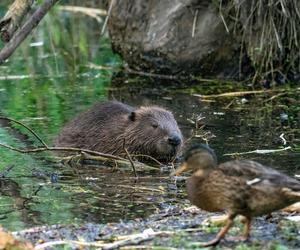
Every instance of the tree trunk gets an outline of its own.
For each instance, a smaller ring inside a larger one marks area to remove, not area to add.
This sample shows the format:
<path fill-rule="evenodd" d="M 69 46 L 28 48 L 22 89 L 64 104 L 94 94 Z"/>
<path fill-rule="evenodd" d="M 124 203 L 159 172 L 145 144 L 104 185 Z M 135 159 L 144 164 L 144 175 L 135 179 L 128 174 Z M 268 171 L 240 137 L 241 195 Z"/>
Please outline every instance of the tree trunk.
<path fill-rule="evenodd" d="M 152 71 L 159 73 L 171 74 L 184 73 L 218 77 L 236 77 L 239 71 L 239 46 L 226 31 L 225 24 L 222 19 L 217 6 L 208 0 L 197 1 L 193 0 L 167 0 L 163 1 L 157 0 L 128 0 L 116 1 L 112 0 L 113 4 L 108 26 L 112 41 L 114 50 L 119 53 L 132 69 Z"/>

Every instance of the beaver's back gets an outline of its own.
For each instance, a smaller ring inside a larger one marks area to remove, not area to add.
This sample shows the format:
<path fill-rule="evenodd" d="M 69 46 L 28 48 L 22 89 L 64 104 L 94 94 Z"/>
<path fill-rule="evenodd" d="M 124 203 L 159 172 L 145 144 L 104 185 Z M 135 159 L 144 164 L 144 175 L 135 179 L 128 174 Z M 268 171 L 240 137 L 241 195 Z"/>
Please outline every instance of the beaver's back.
<path fill-rule="evenodd" d="M 135 109 L 128 105 L 115 101 L 109 101 L 104 103 L 98 103 L 94 104 L 91 108 L 84 112 L 78 115 L 64 126 L 60 131 L 54 142 L 55 146 L 64 147 L 72 147 L 88 149 L 104 152 L 108 150 L 102 149 L 101 144 L 105 144 L 105 141 L 110 138 L 117 136 L 124 128 L 124 119 L 127 120 L 126 117 Z"/>

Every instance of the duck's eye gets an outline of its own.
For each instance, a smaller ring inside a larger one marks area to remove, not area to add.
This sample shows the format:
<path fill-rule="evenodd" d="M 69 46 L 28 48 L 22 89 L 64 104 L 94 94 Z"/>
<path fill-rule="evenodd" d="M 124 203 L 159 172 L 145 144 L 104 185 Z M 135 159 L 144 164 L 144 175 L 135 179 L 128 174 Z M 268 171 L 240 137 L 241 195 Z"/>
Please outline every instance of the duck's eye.
<path fill-rule="evenodd" d="M 153 124 L 151 125 L 154 129 L 158 128 L 158 124 Z"/>

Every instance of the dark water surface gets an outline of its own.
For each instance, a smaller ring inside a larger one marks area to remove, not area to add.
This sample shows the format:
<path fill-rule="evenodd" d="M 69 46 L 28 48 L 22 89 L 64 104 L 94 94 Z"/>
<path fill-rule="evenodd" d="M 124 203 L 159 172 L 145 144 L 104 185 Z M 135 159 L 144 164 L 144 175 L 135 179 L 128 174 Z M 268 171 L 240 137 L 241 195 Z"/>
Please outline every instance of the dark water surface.
<path fill-rule="evenodd" d="M 179 81 L 130 75 L 119 72 L 120 59 L 112 53 L 108 38 L 99 38 L 99 26 L 94 20 L 78 18 L 66 13 L 55 12 L 46 18 L 36 31 L 4 66 L 0 66 L 0 115 L 10 117 L 21 121 L 32 128 L 49 144 L 61 126 L 69 119 L 95 102 L 110 99 L 120 100 L 132 105 L 161 105 L 173 111 L 188 144 L 195 142 L 208 142 L 216 151 L 221 161 L 237 158 L 250 158 L 275 167 L 293 176 L 300 173 L 300 147 L 299 134 L 300 106 L 300 88 L 283 86 L 269 93 L 227 97 L 201 98 L 197 95 L 208 95 L 236 91 L 251 90 L 251 88 L 236 83 L 203 81 Z M 55 162 L 50 153 L 43 153 L 32 155 L 22 154 L 0 147 L 0 172 L 5 176 L 0 179 L 0 224 L 12 231 L 37 225 L 62 223 L 109 222 L 147 216 L 155 211 L 171 204 L 184 202 L 185 192 L 182 184 L 178 190 L 175 180 L 168 177 L 169 171 L 139 173 L 140 177 L 137 181 L 130 171 L 112 169 L 104 166 L 84 166 L 74 168 Z M 7 144 L 18 148 L 39 146 L 38 142 L 23 128 L 0 120 L 0 143 Z M 280 149 L 291 145 L 289 150 L 267 154 L 226 155 L 226 154 L 246 152 L 258 149 Z M 60 31 L 64 32 L 63 38 Z"/>

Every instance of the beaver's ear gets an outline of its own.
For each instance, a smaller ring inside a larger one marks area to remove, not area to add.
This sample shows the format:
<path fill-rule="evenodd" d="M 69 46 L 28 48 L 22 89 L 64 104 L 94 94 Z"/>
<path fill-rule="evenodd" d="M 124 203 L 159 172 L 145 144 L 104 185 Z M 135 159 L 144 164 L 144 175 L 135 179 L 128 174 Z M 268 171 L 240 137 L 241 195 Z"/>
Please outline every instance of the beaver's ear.
<path fill-rule="evenodd" d="M 133 111 L 129 114 L 129 120 L 134 121 L 136 120 L 136 113 L 137 112 Z"/>

